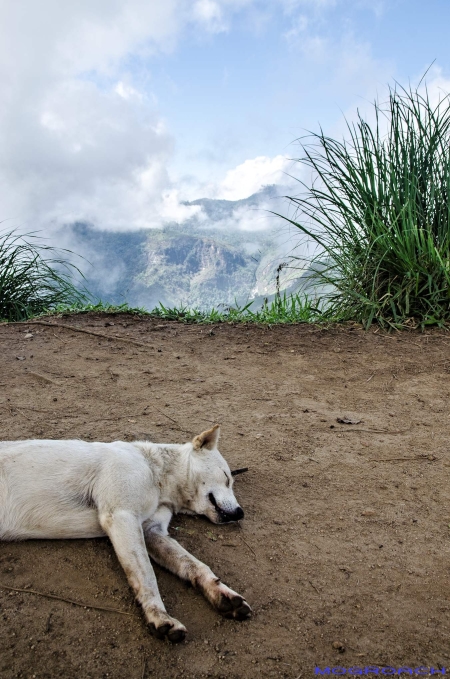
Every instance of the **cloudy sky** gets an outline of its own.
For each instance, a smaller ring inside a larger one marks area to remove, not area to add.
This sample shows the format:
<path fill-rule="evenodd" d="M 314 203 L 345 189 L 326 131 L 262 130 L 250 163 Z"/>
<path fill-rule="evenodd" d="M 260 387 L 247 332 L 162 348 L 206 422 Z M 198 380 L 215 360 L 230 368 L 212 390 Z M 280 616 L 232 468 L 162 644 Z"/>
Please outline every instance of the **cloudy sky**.
<path fill-rule="evenodd" d="M 1 215 L 8 225 L 46 229 L 75 220 L 87 220 L 102 228 L 133 228 L 157 226 L 169 220 L 183 221 L 197 209 L 184 206 L 180 201 L 206 197 L 234 199 L 244 198 L 266 184 L 286 182 L 286 172 L 297 172 L 291 161 L 299 152 L 293 141 L 320 124 L 331 134 L 342 134 L 342 114 L 352 117 L 357 107 L 364 109 L 388 82 L 414 83 L 434 60 L 427 80 L 434 91 L 450 91 L 450 52 L 448 48 L 449 0 L 211 0 L 0 0 L 0 157 Z"/>

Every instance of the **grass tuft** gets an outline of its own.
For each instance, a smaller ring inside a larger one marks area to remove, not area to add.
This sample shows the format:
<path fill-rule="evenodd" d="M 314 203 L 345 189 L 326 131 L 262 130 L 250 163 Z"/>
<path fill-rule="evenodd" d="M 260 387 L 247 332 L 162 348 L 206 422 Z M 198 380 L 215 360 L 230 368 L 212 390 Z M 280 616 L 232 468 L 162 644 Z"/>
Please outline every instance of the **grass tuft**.
<path fill-rule="evenodd" d="M 19 235 L 14 231 L 0 233 L 0 320 L 21 321 L 52 310 L 59 305 L 84 304 L 88 301 L 88 294 L 75 288 L 70 275 L 75 272 L 80 273 L 77 268 L 60 257 L 60 252 L 51 247 L 40 244 L 37 236 L 33 234 Z"/>
<path fill-rule="evenodd" d="M 330 286 L 332 291 L 324 300 L 328 314 L 341 320 L 354 320 L 368 326 L 374 322 L 395 328 L 446 324 L 450 319 L 450 108 L 448 95 L 433 104 L 427 90 L 397 87 L 389 89 L 387 104 L 374 103 L 374 121 L 371 125 L 358 113 L 356 124 L 347 122 L 348 141 L 338 141 L 325 135 L 322 130 L 309 136 L 307 141 L 299 140 L 305 155 L 297 160 L 311 171 L 316 180 L 309 186 L 302 182 L 303 191 L 299 197 L 288 197 L 295 209 L 294 218 L 278 215 L 298 228 L 317 248 L 312 267 L 318 284 Z"/>

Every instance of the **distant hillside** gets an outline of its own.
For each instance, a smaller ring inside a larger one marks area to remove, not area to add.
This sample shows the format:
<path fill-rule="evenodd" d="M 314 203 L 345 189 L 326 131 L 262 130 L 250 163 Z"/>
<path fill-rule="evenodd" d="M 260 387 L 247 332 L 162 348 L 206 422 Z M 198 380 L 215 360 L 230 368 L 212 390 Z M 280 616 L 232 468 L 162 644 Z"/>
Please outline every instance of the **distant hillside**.
<path fill-rule="evenodd" d="M 152 308 L 160 302 L 168 306 L 181 305 L 203 308 L 244 302 L 256 298 L 260 300 L 275 294 L 277 268 L 284 258 L 277 243 L 278 232 L 265 230 L 248 232 L 226 227 L 237 210 L 261 206 L 262 198 L 269 199 L 275 189 L 268 187 L 265 191 L 241 201 L 201 199 L 188 204 L 202 206 L 202 218 L 194 218 L 182 225 L 172 224 L 160 229 L 116 232 L 98 229 L 88 224 L 76 223 L 66 228 L 65 236 L 69 241 L 71 249 L 80 254 L 87 260 L 82 266 L 86 279 L 86 287 L 97 297 L 115 303 L 126 301 L 133 305 Z M 292 287 L 306 269 L 296 271 L 285 269 L 281 275 L 281 287 Z"/>
<path fill-rule="evenodd" d="M 149 234 L 145 247 L 146 259 L 143 271 L 136 277 L 136 281 L 143 285 L 149 293 L 154 290 L 160 300 L 162 290 L 169 303 L 179 303 L 190 306 L 207 307 L 233 303 L 235 299 L 247 298 L 255 278 L 256 260 L 242 250 L 213 237 L 203 237 L 178 233 L 165 232 L 157 234 Z"/>

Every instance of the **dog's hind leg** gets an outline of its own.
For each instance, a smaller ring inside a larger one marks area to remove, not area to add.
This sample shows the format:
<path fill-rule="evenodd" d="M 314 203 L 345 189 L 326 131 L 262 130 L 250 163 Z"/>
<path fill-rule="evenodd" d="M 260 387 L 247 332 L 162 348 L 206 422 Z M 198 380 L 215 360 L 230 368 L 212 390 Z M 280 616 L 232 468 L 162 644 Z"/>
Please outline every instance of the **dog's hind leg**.
<path fill-rule="evenodd" d="M 162 535 L 155 530 L 147 529 L 144 523 L 144 535 L 150 555 L 156 562 L 169 570 L 184 580 L 190 582 L 195 588 L 199 589 L 216 610 L 226 617 L 242 620 L 250 616 L 252 612 L 250 607 L 244 598 L 228 587 L 217 578 L 210 568 L 185 550 L 177 541 L 170 537 Z"/>
<path fill-rule="evenodd" d="M 159 592 L 155 574 L 151 565 L 146 548 L 141 524 L 131 512 L 125 511 L 115 511 L 100 515 L 100 522 L 103 528 L 110 538 L 118 558 L 135 593 L 136 597 L 143 609 L 151 631 L 156 637 L 161 638 L 167 637 L 171 642 L 178 642 L 184 639 L 187 629 L 177 620 L 168 615 L 165 608 Z"/>

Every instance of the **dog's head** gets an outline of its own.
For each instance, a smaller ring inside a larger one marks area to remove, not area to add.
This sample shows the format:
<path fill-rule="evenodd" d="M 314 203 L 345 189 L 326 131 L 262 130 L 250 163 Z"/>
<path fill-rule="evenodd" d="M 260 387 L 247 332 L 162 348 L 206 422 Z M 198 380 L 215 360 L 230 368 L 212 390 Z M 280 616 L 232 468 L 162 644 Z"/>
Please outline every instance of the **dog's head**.
<path fill-rule="evenodd" d="M 233 478 L 229 466 L 217 448 L 220 432 L 219 424 L 201 433 L 193 439 L 192 444 L 191 462 L 192 480 L 194 484 L 193 493 L 189 500 L 189 506 L 183 509 L 196 514 L 204 515 L 216 524 L 237 521 L 243 518 L 244 513 L 237 501 L 233 491 Z"/>

